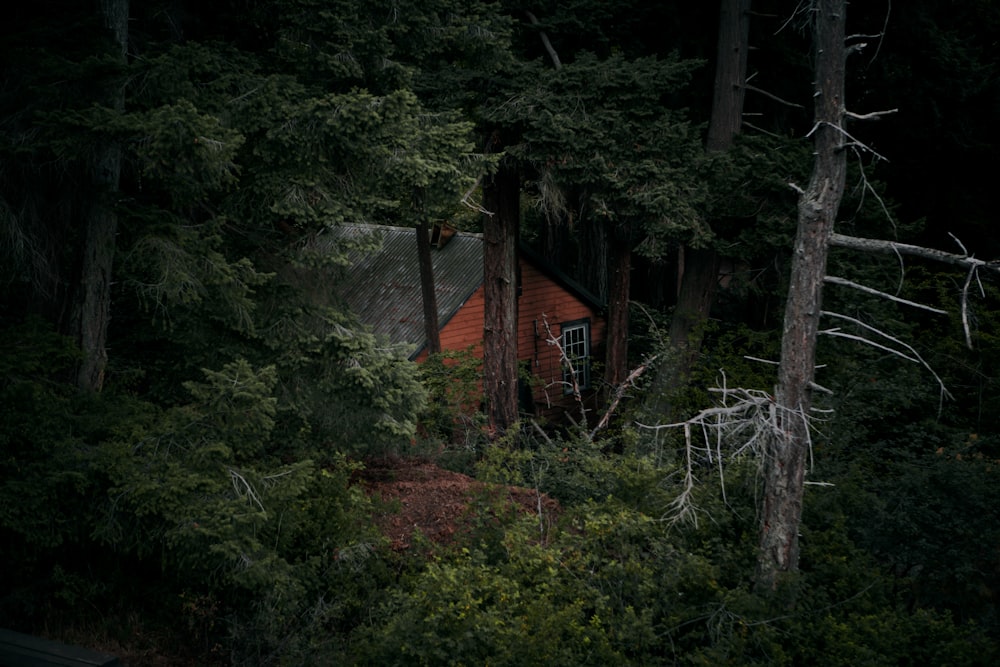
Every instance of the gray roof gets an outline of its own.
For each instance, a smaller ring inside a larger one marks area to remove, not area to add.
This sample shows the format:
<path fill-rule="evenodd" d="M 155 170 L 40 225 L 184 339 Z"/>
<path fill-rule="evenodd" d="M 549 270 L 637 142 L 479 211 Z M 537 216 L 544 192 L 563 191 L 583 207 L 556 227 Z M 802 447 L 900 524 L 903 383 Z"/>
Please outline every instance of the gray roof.
<path fill-rule="evenodd" d="M 415 357 L 426 344 L 419 270 L 414 228 L 366 225 L 341 225 L 331 232 L 345 239 L 372 236 L 381 237 L 381 248 L 373 251 L 355 249 L 348 252 L 350 267 L 336 287 L 336 291 L 365 324 L 370 326 L 375 333 L 407 346 L 411 357 Z M 432 260 L 438 309 L 439 326 L 443 327 L 459 310 L 483 282 L 483 239 L 481 234 L 458 232 L 441 248 L 432 248 Z"/>

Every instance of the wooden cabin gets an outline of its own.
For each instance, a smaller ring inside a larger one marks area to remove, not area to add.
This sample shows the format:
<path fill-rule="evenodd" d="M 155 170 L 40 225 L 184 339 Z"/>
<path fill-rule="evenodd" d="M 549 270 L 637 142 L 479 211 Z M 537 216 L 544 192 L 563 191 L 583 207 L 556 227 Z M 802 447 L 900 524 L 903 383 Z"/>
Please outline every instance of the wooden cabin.
<path fill-rule="evenodd" d="M 572 391 L 568 366 L 562 362 L 560 351 L 550 340 L 557 340 L 570 357 L 583 396 L 590 402 L 598 379 L 592 372 L 592 359 L 604 346 L 605 327 L 604 306 L 581 286 L 526 247 L 519 248 L 518 321 L 518 358 L 532 372 L 531 392 L 522 392 L 522 410 L 554 419 L 567 410 L 580 410 Z M 349 253 L 350 267 L 335 289 L 366 325 L 395 343 L 405 345 L 411 359 L 421 361 L 428 356 L 414 228 L 361 225 L 343 225 L 334 232 L 342 238 L 357 239 L 374 236 L 381 242 L 375 251 L 354 250 Z M 432 236 L 432 258 L 442 350 L 471 350 L 481 359 L 484 323 L 483 240 L 481 233 L 447 232 Z"/>

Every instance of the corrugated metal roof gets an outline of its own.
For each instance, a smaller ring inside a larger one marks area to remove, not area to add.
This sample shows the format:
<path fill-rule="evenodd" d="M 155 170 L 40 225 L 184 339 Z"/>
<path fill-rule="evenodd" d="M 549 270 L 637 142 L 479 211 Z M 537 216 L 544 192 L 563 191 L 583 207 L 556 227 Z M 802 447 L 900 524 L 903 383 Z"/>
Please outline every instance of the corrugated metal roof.
<path fill-rule="evenodd" d="M 336 291 L 367 326 L 394 342 L 407 345 L 412 357 L 426 345 L 423 323 L 423 312 L 415 228 L 366 225 L 342 225 L 331 231 L 345 239 L 372 236 L 381 237 L 381 247 L 376 251 L 351 250 L 348 254 L 350 265 L 343 280 L 336 285 Z M 438 309 L 439 326 L 443 327 L 455 314 L 481 284 L 483 279 L 483 239 L 481 234 L 458 232 L 441 248 L 432 248 L 432 260 Z"/>

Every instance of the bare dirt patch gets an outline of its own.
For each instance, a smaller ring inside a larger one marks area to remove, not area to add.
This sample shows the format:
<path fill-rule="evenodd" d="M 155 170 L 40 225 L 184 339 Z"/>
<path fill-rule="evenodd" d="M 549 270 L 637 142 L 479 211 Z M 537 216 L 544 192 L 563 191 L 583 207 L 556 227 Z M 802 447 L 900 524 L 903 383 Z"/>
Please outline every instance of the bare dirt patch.
<path fill-rule="evenodd" d="M 434 543 L 449 544 L 462 532 L 470 529 L 484 518 L 493 518 L 506 511 L 514 511 L 541 517 L 547 529 L 560 513 L 559 505 L 554 499 L 527 488 L 487 484 L 460 473 L 444 469 L 430 462 L 404 459 L 368 461 L 360 476 L 360 481 L 369 494 L 387 503 L 388 510 L 379 514 L 377 519 L 380 529 L 390 539 L 393 550 L 404 550 L 412 546 L 414 535 L 418 532 Z M 486 511 L 492 516 L 483 517 Z"/>

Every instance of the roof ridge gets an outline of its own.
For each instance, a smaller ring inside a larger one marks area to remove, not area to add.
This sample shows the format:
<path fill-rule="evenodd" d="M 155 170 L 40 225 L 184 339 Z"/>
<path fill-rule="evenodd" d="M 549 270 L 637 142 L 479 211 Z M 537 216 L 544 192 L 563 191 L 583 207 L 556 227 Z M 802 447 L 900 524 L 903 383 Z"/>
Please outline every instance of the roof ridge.
<path fill-rule="evenodd" d="M 348 228 L 349 227 L 371 229 L 376 231 L 383 230 L 402 232 L 409 231 L 413 231 L 416 227 L 409 227 L 398 225 L 392 225 L 373 223 L 340 223 L 334 227 Z M 473 232 L 456 229 L 456 236 L 462 236 L 483 239 L 485 234 L 478 232 Z"/>

